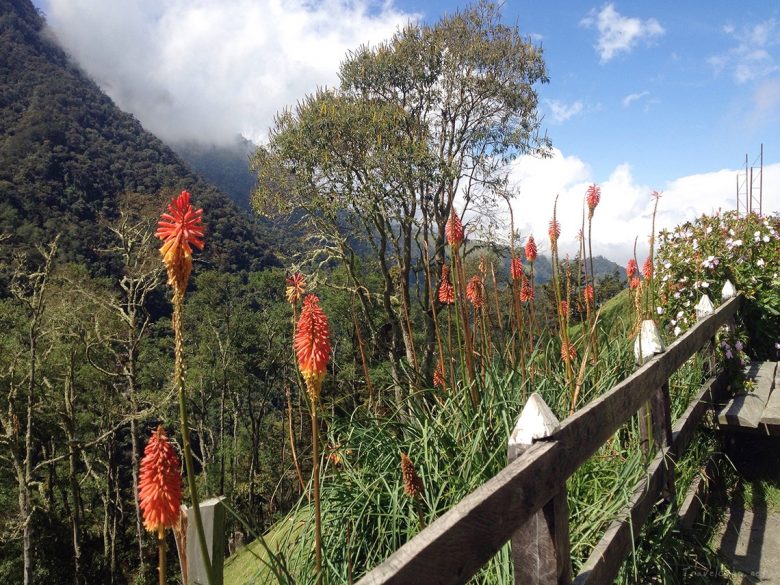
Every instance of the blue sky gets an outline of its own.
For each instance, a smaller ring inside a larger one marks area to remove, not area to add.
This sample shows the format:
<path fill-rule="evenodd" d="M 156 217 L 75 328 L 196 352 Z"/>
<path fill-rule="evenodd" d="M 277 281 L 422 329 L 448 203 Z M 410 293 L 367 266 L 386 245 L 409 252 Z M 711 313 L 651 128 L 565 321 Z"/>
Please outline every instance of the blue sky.
<path fill-rule="evenodd" d="M 606 178 L 618 161 L 630 160 L 636 180 L 661 187 L 669 178 L 705 171 L 737 166 L 747 151 L 757 155 L 761 141 L 765 143 L 769 160 L 780 160 L 772 140 L 780 128 L 780 2 L 625 2 L 603 3 L 553 1 L 549 2 L 508 2 L 503 9 L 506 21 L 519 23 L 520 29 L 542 44 L 551 82 L 539 88 L 547 128 L 554 144 L 566 152 L 587 158 L 597 176 Z M 398 5 L 409 10 L 422 10 L 425 19 L 434 21 L 457 4 L 399 1 Z"/>
<path fill-rule="evenodd" d="M 592 181 L 602 185 L 602 203 L 593 228 L 602 230 L 595 250 L 623 263 L 636 237 L 642 250 L 650 227 L 650 191 L 664 191 L 658 218 L 660 226 L 671 226 L 702 213 L 734 207 L 736 176 L 747 152 L 752 162 L 765 144 L 764 211 L 780 211 L 780 81 L 780 8 L 776 2 L 750 0 L 738 2 L 579 2 L 552 0 L 546 2 L 508 1 L 503 6 L 504 19 L 543 46 L 551 83 L 538 87 L 543 124 L 555 147 L 553 159 L 542 161 L 521 156 L 507 171 L 519 195 L 513 206 L 522 233 L 544 232 L 555 195 L 560 195 L 563 245 L 573 247 L 585 190 Z M 335 84 L 338 64 L 348 49 L 385 39 L 411 18 L 434 21 L 466 4 L 462 2 L 311 0 L 35 0 L 47 16 L 51 29 L 66 49 L 122 108 L 135 114 L 146 127 L 166 140 L 193 139 L 222 143 L 239 133 L 261 141 L 274 113 L 322 85 Z"/>

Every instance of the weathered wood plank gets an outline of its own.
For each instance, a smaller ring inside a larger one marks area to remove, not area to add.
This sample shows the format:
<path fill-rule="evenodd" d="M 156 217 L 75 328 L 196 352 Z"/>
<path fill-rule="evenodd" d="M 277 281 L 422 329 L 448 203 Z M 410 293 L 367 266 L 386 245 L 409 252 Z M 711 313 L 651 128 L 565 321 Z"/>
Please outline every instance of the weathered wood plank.
<path fill-rule="evenodd" d="M 752 363 L 746 376 L 755 380 L 755 386 L 752 392 L 735 396 L 721 411 L 718 416 L 719 424 L 757 429 L 774 384 L 774 380 L 777 363 L 773 362 Z"/>
<path fill-rule="evenodd" d="M 718 472 L 718 460 L 714 455 L 708 461 L 698 476 L 694 479 L 686 493 L 686 496 L 678 511 L 678 524 L 681 530 L 691 530 L 695 523 L 708 498 Z"/>
<path fill-rule="evenodd" d="M 637 485 L 629 501 L 609 527 L 600 541 L 594 548 L 575 580 L 573 585 L 600 584 L 613 582 L 632 547 L 633 541 L 639 537 L 643 525 L 660 496 L 664 483 L 671 453 L 668 449 L 662 449 L 653 459 L 644 478 Z"/>
<path fill-rule="evenodd" d="M 363 585 L 386 583 L 464 583 L 508 541 L 514 530 L 544 505 L 564 481 L 649 399 L 652 392 L 666 382 L 669 376 L 708 340 L 725 321 L 735 314 L 744 298 L 740 295 L 726 302 L 713 314 L 703 320 L 684 334 L 662 354 L 655 357 L 615 387 L 564 421 L 560 429 L 547 441 L 536 443 L 519 458 L 469 495 L 403 546 L 359 582 Z"/>
<path fill-rule="evenodd" d="M 780 390 L 778 387 L 778 375 L 780 372 L 780 365 L 775 371 L 774 387 L 760 419 L 760 425 L 767 427 L 771 434 L 780 434 Z"/>
<path fill-rule="evenodd" d="M 707 411 L 713 408 L 716 404 L 720 404 L 724 396 L 728 381 L 728 373 L 722 369 L 717 375 L 708 379 L 702 386 L 700 390 L 690 403 L 686 410 L 674 424 L 672 434 L 672 451 L 678 455 L 685 452 L 699 424 Z"/>
<path fill-rule="evenodd" d="M 511 538 L 512 557 L 515 581 L 519 585 L 533 583 L 537 585 L 569 585 L 571 581 L 571 559 L 568 521 L 569 517 L 567 492 L 565 482 L 560 485 L 557 493 L 539 510 L 515 530 Z M 517 459 L 536 441 L 549 437 L 561 424 L 540 395 L 534 392 L 529 398 L 520 415 L 507 444 L 508 464 Z"/>

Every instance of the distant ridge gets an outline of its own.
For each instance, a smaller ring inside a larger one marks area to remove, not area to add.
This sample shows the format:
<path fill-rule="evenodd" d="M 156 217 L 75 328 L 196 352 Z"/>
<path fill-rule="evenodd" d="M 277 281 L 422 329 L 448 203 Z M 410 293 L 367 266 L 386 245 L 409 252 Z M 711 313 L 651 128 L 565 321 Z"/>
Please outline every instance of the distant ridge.
<path fill-rule="evenodd" d="M 170 148 L 144 129 L 134 117 L 121 111 L 67 56 L 53 38 L 40 14 L 29 0 L 0 0 L 0 233 L 13 235 L 12 246 L 30 247 L 50 240 L 60 232 L 63 257 L 95 267 L 101 261 L 94 252 L 105 236 L 96 220 L 116 214 L 118 195 L 134 191 L 162 204 L 161 192 L 171 194 L 186 188 L 192 192 L 194 202 L 205 209 L 208 242 L 202 260 L 222 270 L 258 269 L 278 262 L 270 246 L 269 225 L 257 222 L 239 209 L 227 196 L 195 174 Z"/>

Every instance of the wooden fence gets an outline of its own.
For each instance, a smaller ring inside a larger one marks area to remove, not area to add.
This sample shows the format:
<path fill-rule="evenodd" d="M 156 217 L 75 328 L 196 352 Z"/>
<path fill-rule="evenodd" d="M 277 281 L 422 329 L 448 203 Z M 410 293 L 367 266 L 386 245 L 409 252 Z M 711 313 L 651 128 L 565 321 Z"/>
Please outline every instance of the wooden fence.
<path fill-rule="evenodd" d="M 655 455 L 625 508 L 611 524 L 574 580 L 576 584 L 612 582 L 632 547 L 632 542 L 656 503 L 674 494 L 674 459 L 686 450 L 702 417 L 725 390 L 727 380 L 724 372 L 713 372 L 675 425 L 671 425 L 668 379 L 692 356 L 708 344 L 722 325 L 732 322 L 744 299 L 741 294 L 726 301 L 710 315 L 705 317 L 667 348 L 609 391 L 560 423 L 557 430 L 523 449 L 521 454 L 498 474 L 478 488 L 421 532 L 363 578 L 358 585 L 432 583 L 465 583 L 511 538 L 516 583 L 563 584 L 572 583 L 565 481 L 622 426 L 639 412 L 641 428 L 650 428 Z M 696 497 L 689 497 L 679 517 L 687 522 L 695 511 Z"/>

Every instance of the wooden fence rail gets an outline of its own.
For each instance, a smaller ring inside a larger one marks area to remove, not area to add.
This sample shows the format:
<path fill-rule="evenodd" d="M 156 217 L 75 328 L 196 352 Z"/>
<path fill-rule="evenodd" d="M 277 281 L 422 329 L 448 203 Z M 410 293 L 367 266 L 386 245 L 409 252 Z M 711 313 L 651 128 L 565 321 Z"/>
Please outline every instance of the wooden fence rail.
<path fill-rule="evenodd" d="M 613 388 L 563 421 L 555 432 L 529 446 L 518 458 L 444 514 L 365 576 L 358 585 L 429 583 L 465 583 L 523 526 L 564 489 L 566 480 L 649 401 L 654 437 L 658 451 L 648 468 L 646 477 L 637 487 L 627 507 L 609 527 L 576 579 L 576 583 L 606 583 L 613 579 L 630 549 L 632 538 L 665 490 L 674 489 L 672 465 L 675 456 L 684 451 L 707 407 L 705 402 L 725 386 L 725 377 L 717 373 L 705 383 L 699 394 L 673 428 L 669 422 L 668 379 L 683 364 L 713 338 L 720 327 L 735 316 L 743 301 L 742 294 L 728 300 L 680 337 L 662 353 L 654 357 Z M 534 583 L 571 583 L 570 571 L 560 570 L 552 577 L 539 577 Z M 557 529 L 568 529 L 567 518 L 561 527 L 559 517 L 555 522 Z"/>

